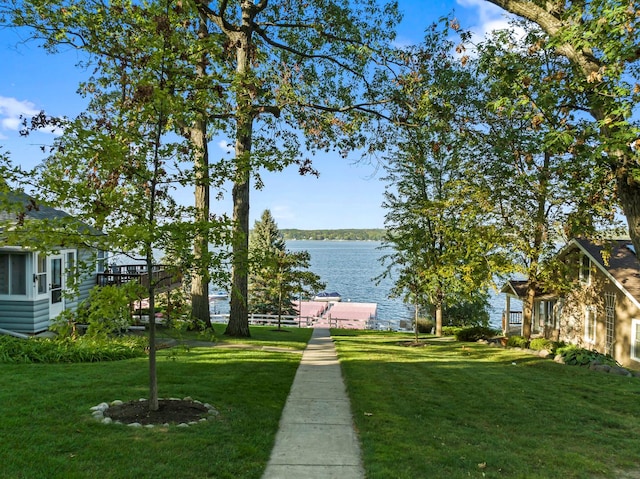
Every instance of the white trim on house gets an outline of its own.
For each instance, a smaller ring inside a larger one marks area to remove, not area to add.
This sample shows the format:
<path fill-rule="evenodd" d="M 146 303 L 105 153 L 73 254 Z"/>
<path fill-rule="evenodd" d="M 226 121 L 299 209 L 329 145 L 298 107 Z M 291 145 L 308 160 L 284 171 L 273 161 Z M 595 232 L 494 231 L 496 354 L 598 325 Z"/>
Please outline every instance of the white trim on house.
<path fill-rule="evenodd" d="M 3 255 L 8 255 L 8 259 L 13 255 L 24 257 L 24 285 L 25 290 L 24 294 L 17 294 L 11 290 L 14 274 L 12 270 L 12 264 L 7 261 L 6 280 L 6 286 L 10 293 L 0 293 L 0 300 L 22 302 L 33 301 L 34 293 L 30 285 L 33 284 L 30 280 L 33 269 L 33 254 L 30 252 L 22 248 L 6 248 L 2 247 L 0 251 Z"/>
<path fill-rule="evenodd" d="M 630 351 L 630 359 L 637 362 L 640 362 L 640 319 L 633 319 L 631 326 Z"/>
<path fill-rule="evenodd" d="M 596 341 L 597 319 L 596 308 L 593 306 L 588 306 L 585 308 L 584 325 L 584 341 L 588 344 L 595 345 Z M 589 335 L 590 331 L 592 332 L 592 336 Z"/>
<path fill-rule="evenodd" d="M 640 310 L 640 302 L 618 281 L 603 267 L 599 261 L 598 261 L 583 248 L 577 240 L 572 239 L 570 243 L 576 245 L 584 255 L 588 256 L 593 264 L 597 266 L 600 271 L 626 296 L 633 304 L 635 306 Z"/>

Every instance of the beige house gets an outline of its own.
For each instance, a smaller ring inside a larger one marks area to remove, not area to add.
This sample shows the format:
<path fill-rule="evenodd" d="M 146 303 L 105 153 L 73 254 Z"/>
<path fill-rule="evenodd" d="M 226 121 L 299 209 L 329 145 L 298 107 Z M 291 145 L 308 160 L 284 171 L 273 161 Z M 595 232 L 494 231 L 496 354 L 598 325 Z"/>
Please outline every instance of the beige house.
<path fill-rule="evenodd" d="M 568 271 L 571 287 L 560 293 L 537 291 L 535 296 L 532 327 L 532 335 L 540 336 L 569 343 L 610 355 L 624 367 L 640 369 L 640 263 L 629 240 L 610 240 L 598 243 L 584 239 L 574 239 L 559 253 Z M 528 282 L 511 280 L 503 287 L 502 292 L 506 294 L 506 306 L 503 316 L 503 329 L 506 334 L 521 334 L 521 311 L 513 311 L 512 300 L 523 300 Z"/>

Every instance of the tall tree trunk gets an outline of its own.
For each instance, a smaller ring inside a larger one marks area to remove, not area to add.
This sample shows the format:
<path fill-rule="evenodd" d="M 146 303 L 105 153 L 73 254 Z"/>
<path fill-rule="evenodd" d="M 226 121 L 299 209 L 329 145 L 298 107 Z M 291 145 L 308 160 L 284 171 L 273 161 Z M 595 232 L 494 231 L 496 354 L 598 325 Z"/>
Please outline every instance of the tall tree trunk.
<path fill-rule="evenodd" d="M 419 340 L 419 327 L 418 323 L 419 317 L 419 305 L 417 301 L 417 299 L 414 305 L 414 324 L 415 342 L 417 343 Z"/>
<path fill-rule="evenodd" d="M 522 336 L 528 340 L 531 336 L 532 332 L 533 312 L 536 286 L 534 282 L 530 282 L 527 289 L 525 298 L 523 302 L 522 323 Z"/>
<path fill-rule="evenodd" d="M 237 95 L 235 156 L 235 175 L 232 193 L 233 199 L 232 272 L 232 285 L 229 322 L 225 331 L 226 335 L 245 337 L 250 337 L 248 318 L 248 273 L 249 257 L 248 253 L 251 155 L 254 114 L 251 95 L 253 85 L 250 77 L 251 63 L 250 51 L 252 40 L 251 20 L 253 3 L 246 0 L 242 2 L 243 29 L 231 36 L 236 46 L 237 76 L 239 85 Z"/>
<path fill-rule="evenodd" d="M 149 296 L 149 410 L 156 411 L 159 409 L 158 394 L 156 350 L 156 341 L 155 336 L 156 332 L 155 311 L 155 286 L 152 274 L 153 268 L 153 257 L 150 249 L 146 256 L 146 263 L 149 282 L 148 292 Z"/>
<path fill-rule="evenodd" d="M 194 265 L 191 284 L 191 292 L 192 314 L 193 319 L 204 323 L 208 328 L 212 327 L 210 315 L 210 307 L 208 298 L 210 277 L 209 268 L 209 237 L 208 233 L 210 204 L 208 151 L 207 145 L 206 120 L 200 119 L 195 123 L 190 132 L 191 142 L 196 153 L 195 168 L 196 172 L 195 189 L 195 199 L 196 221 L 198 225 L 198 231 L 194 240 Z"/>
<path fill-rule="evenodd" d="M 440 337 L 442 336 L 443 314 L 443 304 L 441 301 L 436 305 L 435 310 L 435 332 L 436 336 Z"/>
<path fill-rule="evenodd" d="M 243 138 L 239 138 L 236 144 L 236 153 L 241 160 L 236 159 L 239 168 L 233 188 L 233 216 L 232 253 L 233 257 L 232 270 L 232 287 L 230 303 L 230 315 L 229 322 L 225 331 L 226 335 L 245 337 L 250 337 L 248 318 L 248 271 L 249 201 L 250 184 L 248 167 L 242 165 L 250 163 L 248 158 L 251 146 L 251 133 Z M 249 132 L 252 126 L 252 122 L 248 123 Z"/>
<path fill-rule="evenodd" d="M 442 284 L 440 284 L 436 293 L 435 298 L 435 306 L 434 304 L 435 312 L 435 332 L 436 336 L 440 337 L 442 336 L 443 316 L 443 307 L 445 298 L 445 294 L 442 288 Z"/>
<path fill-rule="evenodd" d="M 198 232 L 194 239 L 194 266 L 192 274 L 191 291 L 192 319 L 205 323 L 207 328 L 212 328 L 208 295 L 210 279 L 209 266 L 209 241 L 210 189 L 207 125 L 206 117 L 201 113 L 189 129 L 189 135 L 192 148 L 195 154 L 194 162 L 195 176 L 195 219 L 198 226 Z M 197 80 L 203 80 L 206 76 L 207 54 L 203 52 L 197 66 Z M 199 39 L 204 39 L 208 34 L 205 16 L 201 14 L 201 18 L 199 26 Z"/>
<path fill-rule="evenodd" d="M 626 217 L 630 236 L 635 247 L 635 252 L 640 252 L 640 185 L 632 176 L 631 172 L 627 170 L 617 172 L 616 178 L 617 186 L 617 195 L 621 206 Z"/>

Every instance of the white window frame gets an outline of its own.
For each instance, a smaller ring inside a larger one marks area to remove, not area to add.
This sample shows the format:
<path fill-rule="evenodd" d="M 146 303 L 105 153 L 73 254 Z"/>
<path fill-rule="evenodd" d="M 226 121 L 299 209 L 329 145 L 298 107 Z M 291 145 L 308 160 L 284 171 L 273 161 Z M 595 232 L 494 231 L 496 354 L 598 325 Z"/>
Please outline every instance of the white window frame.
<path fill-rule="evenodd" d="M 7 251 L 1 251 L 2 255 L 7 255 L 8 259 L 7 268 L 8 293 L 0 293 L 0 298 L 15 300 L 25 300 L 30 299 L 31 292 L 30 289 L 31 282 L 30 265 L 31 263 L 30 254 L 19 250 L 11 250 Z M 24 294 L 14 294 L 11 288 L 12 284 L 13 268 L 11 260 L 11 256 L 19 256 L 24 257 Z"/>
<path fill-rule="evenodd" d="M 584 339 L 587 344 L 595 345 L 596 341 L 597 321 L 596 309 L 592 306 L 588 306 L 585 310 L 584 329 Z M 589 328 L 590 322 L 592 327 L 593 335 L 592 337 L 589 337 Z"/>
<path fill-rule="evenodd" d="M 36 296 L 48 296 L 48 255 L 38 253 L 36 256 L 35 261 L 35 291 Z M 43 284 L 43 291 L 40 290 L 40 288 Z M 42 265 L 43 269 L 40 269 Z"/>
<path fill-rule="evenodd" d="M 640 331 L 640 319 L 633 319 L 631 325 L 630 358 L 636 362 L 640 362 L 640 338 L 638 341 L 637 348 L 636 345 L 636 340 L 635 338 L 639 335 Z"/>
<path fill-rule="evenodd" d="M 104 250 L 99 249 L 96 253 L 96 273 L 104 273 L 107 267 L 108 257 L 107 252 Z"/>

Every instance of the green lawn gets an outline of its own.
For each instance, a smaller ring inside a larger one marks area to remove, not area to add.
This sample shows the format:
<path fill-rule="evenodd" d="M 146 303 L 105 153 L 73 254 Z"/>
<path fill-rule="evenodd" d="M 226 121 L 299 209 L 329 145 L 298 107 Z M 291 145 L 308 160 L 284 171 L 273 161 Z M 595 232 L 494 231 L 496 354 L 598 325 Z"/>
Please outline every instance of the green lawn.
<path fill-rule="evenodd" d="M 342 332 L 333 330 L 363 448 L 364 463 L 368 479 L 399 478 L 603 478 L 640 477 L 640 379 L 604 374 L 573 366 L 565 366 L 518 351 L 450 341 L 429 341 L 425 347 L 408 347 L 398 344 L 401 338 L 411 341 L 411 335 L 368 332 Z"/>
<path fill-rule="evenodd" d="M 520 352 L 432 339 L 423 347 L 407 347 L 400 344 L 413 338 L 410 334 L 333 331 L 361 440 L 368 479 L 429 478 L 640 478 L 640 380 L 598 373 L 576 367 L 560 365 Z M 217 336 L 218 344 L 251 343 L 252 349 L 228 347 L 192 347 L 187 350 L 160 350 L 158 367 L 160 397 L 191 397 L 210 403 L 220 411 L 220 418 L 185 429 L 174 428 L 135 429 L 123 426 L 101 424 L 90 418 L 89 408 L 103 401 L 148 397 L 146 358 L 102 363 L 0 365 L 0 478 L 261 478 L 275 438 L 280 415 L 301 356 L 300 352 L 312 331 L 295 329 L 283 334 L 270 328 L 252 328 L 252 339 L 244 341 Z M 189 332 L 183 339 L 199 339 Z"/>
<path fill-rule="evenodd" d="M 279 347 L 300 350 L 304 350 L 312 333 L 312 329 L 302 328 L 284 327 L 278 330 L 276 326 L 250 327 L 251 338 L 236 338 L 223 335 L 227 324 L 213 323 L 214 335 L 209 332 L 187 331 L 179 331 L 171 329 L 159 328 L 157 335 L 160 341 L 164 338 L 169 338 L 187 342 L 192 341 L 211 341 L 223 345 L 238 344 L 258 346 Z"/>
<path fill-rule="evenodd" d="M 192 348 L 186 351 L 160 350 L 158 360 L 159 396 L 164 397 L 191 397 L 211 404 L 220 411 L 220 418 L 185 429 L 177 428 L 134 429 L 124 426 L 100 424 L 91 418 L 89 409 L 103 401 L 136 399 L 148 396 L 148 364 L 145 358 L 102 363 L 0 365 L 0 478 L 7 478 L 216 478 L 259 478 L 265 468 L 274 441 L 281 412 L 301 356 L 298 350 L 310 336 L 312 330 L 296 330 L 289 333 L 273 333 L 263 328 L 252 328 L 253 342 L 264 336 L 268 338 L 265 343 L 293 348 L 292 352 L 214 348 Z"/>

